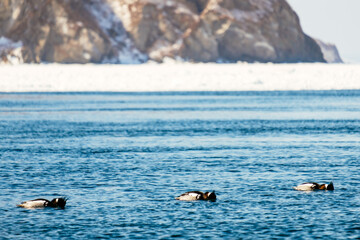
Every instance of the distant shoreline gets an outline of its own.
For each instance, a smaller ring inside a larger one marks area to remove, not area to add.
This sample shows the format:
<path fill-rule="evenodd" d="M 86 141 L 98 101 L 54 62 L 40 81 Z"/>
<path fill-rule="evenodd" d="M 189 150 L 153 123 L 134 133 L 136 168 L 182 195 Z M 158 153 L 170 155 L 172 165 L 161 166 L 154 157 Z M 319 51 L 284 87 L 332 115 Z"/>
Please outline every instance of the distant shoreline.
<path fill-rule="evenodd" d="M 149 64 L 133 65 L 87 64 L 83 65 L 75 64 L 38 64 L 0 65 L 0 92 L 166 92 L 189 91 L 274 91 L 297 90 L 343 90 L 360 89 L 360 64 L 334 64 L 312 63 L 286 64 L 252 64 L 242 63 L 230 64 L 200 63 L 178 63 L 156 64 Z"/>

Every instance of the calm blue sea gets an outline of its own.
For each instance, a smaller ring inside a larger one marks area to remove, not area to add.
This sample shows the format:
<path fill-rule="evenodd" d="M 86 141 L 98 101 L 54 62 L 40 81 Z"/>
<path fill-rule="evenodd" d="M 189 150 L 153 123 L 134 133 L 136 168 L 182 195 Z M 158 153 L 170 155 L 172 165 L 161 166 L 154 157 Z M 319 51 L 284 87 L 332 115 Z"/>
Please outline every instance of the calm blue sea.
<path fill-rule="evenodd" d="M 360 239 L 360 90 L 347 91 L 234 92 L 128 93 L 0 93 L 0 239 L 174 239 Z M 22 201 L 38 198 L 52 198 L 66 195 L 69 199 L 65 210 L 51 209 L 26 210 L 15 206 Z M 181 202 L 173 199 L 177 196 L 189 190 L 216 191 L 218 198 L 217 202 Z M 335 191 L 304 192 L 294 191 L 292 187 L 309 180 L 324 183 L 334 182 Z"/>

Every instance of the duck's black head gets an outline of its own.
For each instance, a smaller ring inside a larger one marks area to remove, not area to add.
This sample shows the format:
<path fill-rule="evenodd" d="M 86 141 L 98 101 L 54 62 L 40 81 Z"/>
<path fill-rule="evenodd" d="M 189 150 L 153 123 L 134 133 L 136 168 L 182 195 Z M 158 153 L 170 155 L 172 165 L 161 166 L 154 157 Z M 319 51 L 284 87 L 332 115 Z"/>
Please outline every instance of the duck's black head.
<path fill-rule="evenodd" d="M 205 195 L 204 199 L 207 200 L 215 201 L 216 199 L 216 195 L 214 190 L 213 192 L 209 193 L 211 192 L 205 192 L 205 194 L 203 195 Z"/>
<path fill-rule="evenodd" d="M 334 190 L 334 186 L 332 182 L 331 182 L 326 186 L 326 190 Z"/>
<path fill-rule="evenodd" d="M 58 208 L 58 207 L 62 209 L 64 209 L 66 204 L 67 199 L 65 198 L 54 198 L 49 204 L 50 207 Z"/>

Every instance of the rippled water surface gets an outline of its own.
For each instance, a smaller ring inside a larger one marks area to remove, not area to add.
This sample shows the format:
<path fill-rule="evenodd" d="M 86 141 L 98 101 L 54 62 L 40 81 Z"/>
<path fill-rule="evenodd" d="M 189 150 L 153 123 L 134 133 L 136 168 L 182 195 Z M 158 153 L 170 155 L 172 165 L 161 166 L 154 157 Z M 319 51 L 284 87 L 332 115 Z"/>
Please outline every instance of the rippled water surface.
<path fill-rule="evenodd" d="M 185 239 L 240 239 L 279 238 L 314 239 L 360 239 L 360 91 L 329 91 L 295 92 L 168 93 L 42 93 L 0 94 L 0 213 L 2 217 L 0 223 L 1 239 L 91 239 L 95 238 L 160 239 L 180 238 Z M 22 201 L 41 197 L 51 199 L 58 196 L 69 197 L 66 210 L 49 209 L 27 210 L 15 206 Z M 215 190 L 218 197 L 217 202 L 182 202 L 174 200 L 177 195 L 190 190 Z M 335 191 L 319 192 L 299 192 L 292 189 L 295 185 L 309 181 L 316 181 L 322 183 L 334 182 Z"/>

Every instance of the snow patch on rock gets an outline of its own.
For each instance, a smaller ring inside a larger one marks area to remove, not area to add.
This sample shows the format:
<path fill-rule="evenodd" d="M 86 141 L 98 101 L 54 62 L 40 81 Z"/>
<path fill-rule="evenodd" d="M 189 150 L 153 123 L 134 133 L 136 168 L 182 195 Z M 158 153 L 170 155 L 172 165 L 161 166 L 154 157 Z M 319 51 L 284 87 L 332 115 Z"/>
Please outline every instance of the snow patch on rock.
<path fill-rule="evenodd" d="M 20 64 L 23 63 L 23 60 L 21 52 L 22 48 L 23 45 L 21 41 L 17 42 L 12 41 L 12 40 L 5 37 L 0 37 L 0 63 L 16 64 Z"/>
<path fill-rule="evenodd" d="M 106 34 L 111 42 L 113 49 L 117 49 L 113 56 L 108 58 L 103 61 L 105 63 L 137 64 L 145 62 L 147 60 L 147 56 L 139 52 L 133 44 L 132 40 L 130 39 L 125 30 L 122 21 L 117 16 L 114 12 L 114 9 L 119 9 L 123 10 L 120 5 L 120 4 L 115 1 L 106 1 L 106 3 L 100 0 L 95 0 L 97 1 L 93 1 L 87 5 L 89 11 L 95 18 L 97 22 L 100 27 Z"/>

